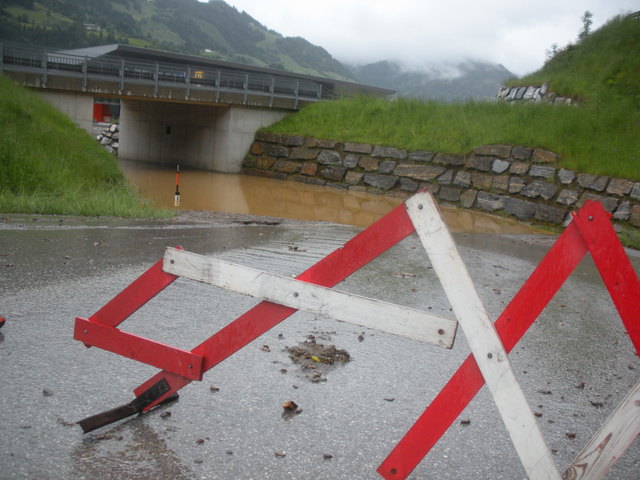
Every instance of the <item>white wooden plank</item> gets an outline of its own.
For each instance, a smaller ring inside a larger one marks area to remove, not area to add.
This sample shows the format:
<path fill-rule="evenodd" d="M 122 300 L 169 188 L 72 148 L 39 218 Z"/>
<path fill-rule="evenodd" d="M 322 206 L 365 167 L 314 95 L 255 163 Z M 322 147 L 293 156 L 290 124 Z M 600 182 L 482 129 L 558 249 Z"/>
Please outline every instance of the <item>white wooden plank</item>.
<path fill-rule="evenodd" d="M 620 404 L 572 463 L 566 471 L 563 478 L 567 480 L 597 480 L 603 478 L 616 461 L 621 457 L 640 433 L 640 382 L 638 382 Z"/>
<path fill-rule="evenodd" d="M 560 474 L 546 445 L 535 419 L 511 367 L 505 350 L 492 323 L 489 318 L 451 236 L 431 195 L 426 192 L 413 196 L 404 203 L 431 262 L 441 282 L 493 398 L 527 474 L 531 480 L 561 479 Z"/>
<path fill-rule="evenodd" d="M 342 321 L 406 337 L 447 348 L 451 348 L 454 342 L 457 325 L 456 321 L 410 308 L 346 293 L 239 265 L 185 251 L 168 248 L 165 253 L 163 264 L 163 271 L 290 307 L 329 317 Z"/>

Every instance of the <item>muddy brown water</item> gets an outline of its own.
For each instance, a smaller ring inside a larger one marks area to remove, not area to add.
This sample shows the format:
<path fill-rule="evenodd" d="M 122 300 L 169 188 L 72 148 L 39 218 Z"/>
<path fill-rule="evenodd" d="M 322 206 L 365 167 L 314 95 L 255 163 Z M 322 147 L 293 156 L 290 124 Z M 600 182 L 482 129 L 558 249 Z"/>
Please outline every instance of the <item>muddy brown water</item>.
<path fill-rule="evenodd" d="M 175 181 L 175 169 L 121 159 L 119 163 L 126 177 L 142 197 L 149 199 L 157 206 L 187 210 L 203 210 L 287 218 L 296 220 L 323 221 L 365 227 L 370 225 L 402 202 L 400 198 L 364 192 L 357 192 L 290 181 L 284 181 L 238 174 L 226 174 L 182 169 L 179 176 L 180 206 L 174 207 Z M 523 223 L 483 213 L 444 207 L 443 211 L 446 223 L 452 231 L 459 232 L 528 234 L 545 232 Z"/>

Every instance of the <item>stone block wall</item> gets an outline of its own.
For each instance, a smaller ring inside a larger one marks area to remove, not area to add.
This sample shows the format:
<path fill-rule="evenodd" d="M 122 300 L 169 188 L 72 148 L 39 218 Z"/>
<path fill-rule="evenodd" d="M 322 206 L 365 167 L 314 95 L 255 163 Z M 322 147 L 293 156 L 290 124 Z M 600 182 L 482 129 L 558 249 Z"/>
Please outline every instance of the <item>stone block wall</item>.
<path fill-rule="evenodd" d="M 439 201 L 465 208 L 500 214 L 535 223 L 561 225 L 569 219 L 569 211 L 582 206 L 587 199 L 598 200 L 612 214 L 615 223 L 640 227 L 640 182 L 576 172 L 558 167 L 558 154 L 543 149 L 506 145 L 486 145 L 477 147 L 467 155 L 443 153 L 419 150 L 411 151 L 384 146 L 279 134 L 267 132 L 258 132 L 243 165 L 243 173 L 276 179 L 296 181 L 354 191 L 364 191 L 403 197 L 407 197 L 422 188 L 428 189 Z"/>

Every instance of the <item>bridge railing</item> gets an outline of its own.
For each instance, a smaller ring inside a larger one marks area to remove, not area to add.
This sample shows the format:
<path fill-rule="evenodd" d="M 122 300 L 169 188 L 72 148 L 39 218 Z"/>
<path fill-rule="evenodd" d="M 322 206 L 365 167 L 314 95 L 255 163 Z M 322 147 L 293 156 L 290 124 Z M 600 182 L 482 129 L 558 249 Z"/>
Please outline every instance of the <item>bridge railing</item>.
<path fill-rule="evenodd" d="M 91 81 L 118 82 L 118 90 L 124 91 L 128 84 L 139 84 L 151 86 L 155 97 L 161 87 L 170 87 L 183 89 L 187 98 L 193 90 L 211 91 L 218 102 L 221 93 L 239 93 L 243 95 L 243 104 L 247 101 L 249 95 L 269 98 L 269 105 L 273 104 L 274 98 L 294 99 L 296 109 L 299 101 L 312 102 L 336 97 L 327 89 L 323 89 L 322 84 L 310 79 L 290 77 L 283 75 L 237 70 L 223 67 L 215 68 L 196 65 L 187 65 L 133 60 L 107 55 L 95 58 L 57 52 L 52 52 L 42 48 L 0 42 L 0 75 L 4 71 L 20 72 L 41 75 L 41 86 L 46 87 L 49 76 L 57 76 L 82 79 L 82 88 L 87 89 Z"/>

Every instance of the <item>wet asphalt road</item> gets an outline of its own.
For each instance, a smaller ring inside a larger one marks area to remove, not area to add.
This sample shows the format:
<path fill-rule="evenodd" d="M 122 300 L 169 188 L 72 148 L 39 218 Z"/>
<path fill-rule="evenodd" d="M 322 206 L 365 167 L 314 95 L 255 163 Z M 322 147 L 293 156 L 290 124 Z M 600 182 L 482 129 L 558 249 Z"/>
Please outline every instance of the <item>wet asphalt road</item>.
<path fill-rule="evenodd" d="M 230 218 L 201 223 L 147 223 L 106 220 L 91 224 L 64 219 L 24 217 L 0 222 L 0 315 L 8 320 L 0 332 L 0 479 L 376 479 L 375 470 L 470 351 L 460 330 L 452 351 L 304 313 L 295 314 L 205 374 L 204 380 L 183 388 L 178 402 L 85 435 L 73 422 L 132 400 L 132 390 L 158 370 L 94 348 L 88 349 L 72 338 L 74 317 L 88 317 L 163 255 L 165 246 L 183 245 L 185 249 L 284 275 L 297 275 L 356 234 L 357 228 L 330 224 L 286 222 L 271 226 Z M 640 364 L 591 261 L 587 257 L 509 357 L 561 471 L 568 464 L 640 376 Z M 525 474 L 485 387 L 409 478 L 417 479 L 523 479 Z M 123 324 L 122 329 L 186 349 L 192 348 L 258 302 L 251 299 L 181 278 Z M 553 237 L 474 234 L 453 235 L 491 318 L 497 317 L 553 242 Z M 450 308 L 416 236 L 411 237 L 338 285 L 338 289 L 451 316 Z M 311 383 L 284 350 L 305 340 L 308 335 L 349 352 L 352 361 L 326 373 L 327 382 Z M 640 441 L 636 441 L 606 478 L 638 479 L 640 470 Z M 282 403 L 293 399 L 303 412 L 283 418 Z"/>

